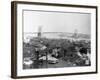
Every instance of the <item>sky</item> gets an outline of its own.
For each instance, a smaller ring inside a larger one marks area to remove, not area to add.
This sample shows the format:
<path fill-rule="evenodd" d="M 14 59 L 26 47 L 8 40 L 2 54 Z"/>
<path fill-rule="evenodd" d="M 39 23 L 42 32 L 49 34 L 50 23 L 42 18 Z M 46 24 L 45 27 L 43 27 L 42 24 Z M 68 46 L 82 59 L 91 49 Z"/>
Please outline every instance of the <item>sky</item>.
<path fill-rule="evenodd" d="M 91 32 L 91 14 L 87 13 L 89 14 L 85 13 L 77 13 L 73 12 L 75 13 L 69 12 L 55 12 L 39 11 L 24 11 L 23 14 L 23 26 L 24 32 L 29 33 L 29 32 L 33 33 L 34 32 L 38 32 L 38 28 L 41 27 L 42 27 L 42 32 L 68 32 L 73 33 L 76 29 L 79 33 L 90 34 Z"/>

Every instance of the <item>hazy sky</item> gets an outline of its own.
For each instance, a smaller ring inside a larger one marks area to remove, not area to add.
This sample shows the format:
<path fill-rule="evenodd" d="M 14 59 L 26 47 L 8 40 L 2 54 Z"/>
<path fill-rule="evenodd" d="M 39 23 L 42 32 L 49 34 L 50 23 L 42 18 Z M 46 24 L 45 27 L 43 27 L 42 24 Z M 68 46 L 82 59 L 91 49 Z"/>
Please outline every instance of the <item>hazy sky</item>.
<path fill-rule="evenodd" d="M 38 27 L 41 26 L 42 26 L 42 32 L 71 32 L 71 33 L 75 31 L 77 29 L 79 33 L 81 33 L 90 34 L 91 26 L 91 16 L 90 14 L 80 13 L 70 13 L 72 12 L 68 13 L 67 12 L 65 13 L 55 12 L 51 12 L 35 11 L 24 11 L 24 16 L 23 14 L 24 20 L 24 32 L 36 32 L 38 31 Z"/>

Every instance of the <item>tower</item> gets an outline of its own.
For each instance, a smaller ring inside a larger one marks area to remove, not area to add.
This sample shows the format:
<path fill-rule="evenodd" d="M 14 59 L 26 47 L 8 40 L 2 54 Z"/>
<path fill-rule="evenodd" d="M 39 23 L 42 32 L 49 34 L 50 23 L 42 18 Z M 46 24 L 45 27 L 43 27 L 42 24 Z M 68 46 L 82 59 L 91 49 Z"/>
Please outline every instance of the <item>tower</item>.
<path fill-rule="evenodd" d="M 42 36 L 42 26 L 39 26 L 38 28 L 38 32 L 37 36 L 40 37 Z"/>
<path fill-rule="evenodd" d="M 73 37 L 76 39 L 78 38 L 78 30 L 76 29 L 75 28 Z"/>

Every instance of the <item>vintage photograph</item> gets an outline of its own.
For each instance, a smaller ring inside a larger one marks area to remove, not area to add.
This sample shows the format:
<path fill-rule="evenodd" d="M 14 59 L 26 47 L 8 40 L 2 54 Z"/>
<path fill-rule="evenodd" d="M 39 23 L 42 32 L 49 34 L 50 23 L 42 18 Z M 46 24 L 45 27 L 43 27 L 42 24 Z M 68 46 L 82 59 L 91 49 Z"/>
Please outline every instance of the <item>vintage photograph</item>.
<path fill-rule="evenodd" d="M 11 34 L 11 77 L 14 78 L 22 78 L 41 77 L 60 76 L 67 75 L 71 75 L 88 74 L 97 73 L 97 62 L 97 55 L 97 34 L 97 21 L 97 6 L 81 5 L 51 3 L 30 2 L 20 1 L 12 1 L 11 6 Z"/>
<path fill-rule="evenodd" d="M 76 67 L 80 67 L 91 66 L 91 15 L 90 13 L 74 12 L 55 11 L 36 10 L 23 10 L 22 17 L 23 17 L 23 21 L 22 26 L 23 32 L 23 68 L 24 70 L 29 69 L 36 69 L 53 68 Z"/>

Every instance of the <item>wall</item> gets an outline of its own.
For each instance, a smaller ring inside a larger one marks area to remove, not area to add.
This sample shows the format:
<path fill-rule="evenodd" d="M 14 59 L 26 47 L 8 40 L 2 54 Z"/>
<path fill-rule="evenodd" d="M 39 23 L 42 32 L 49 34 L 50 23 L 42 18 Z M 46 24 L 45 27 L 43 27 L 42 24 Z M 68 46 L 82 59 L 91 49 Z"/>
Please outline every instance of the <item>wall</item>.
<path fill-rule="evenodd" d="M 14 80 L 10 78 L 10 72 L 11 68 L 10 70 L 11 66 L 10 66 L 11 64 L 11 10 L 10 12 L 11 8 L 10 9 L 11 5 L 11 0 L 0 0 L 0 80 Z M 100 71 L 98 74 L 84 75 L 67 76 L 53 77 L 47 78 L 49 77 L 41 78 L 34 78 L 34 80 L 41 80 L 39 79 L 44 80 L 100 80 L 99 75 L 100 77 Z M 57 3 L 72 4 L 88 5 L 97 5 L 99 6 L 100 1 L 98 0 L 29 0 L 31 1 L 35 1 L 39 2 L 37 1 L 46 2 Z M 98 37 L 98 41 L 100 41 L 100 37 Z M 100 46 L 100 42 L 98 42 L 98 46 Z M 27 79 L 29 80 L 33 80 L 33 78 L 29 78 L 31 79 Z M 100 58 L 99 60 L 98 64 L 100 62 Z M 100 34 L 100 32 L 97 33 Z M 100 56 L 100 55 L 98 56 L 99 58 Z M 100 16 L 98 16 L 99 17 L 100 19 Z M 98 29 L 99 31 L 99 26 Z M 100 63 L 99 66 L 100 68 Z M 24 80 L 23 78 L 22 80 Z"/>

